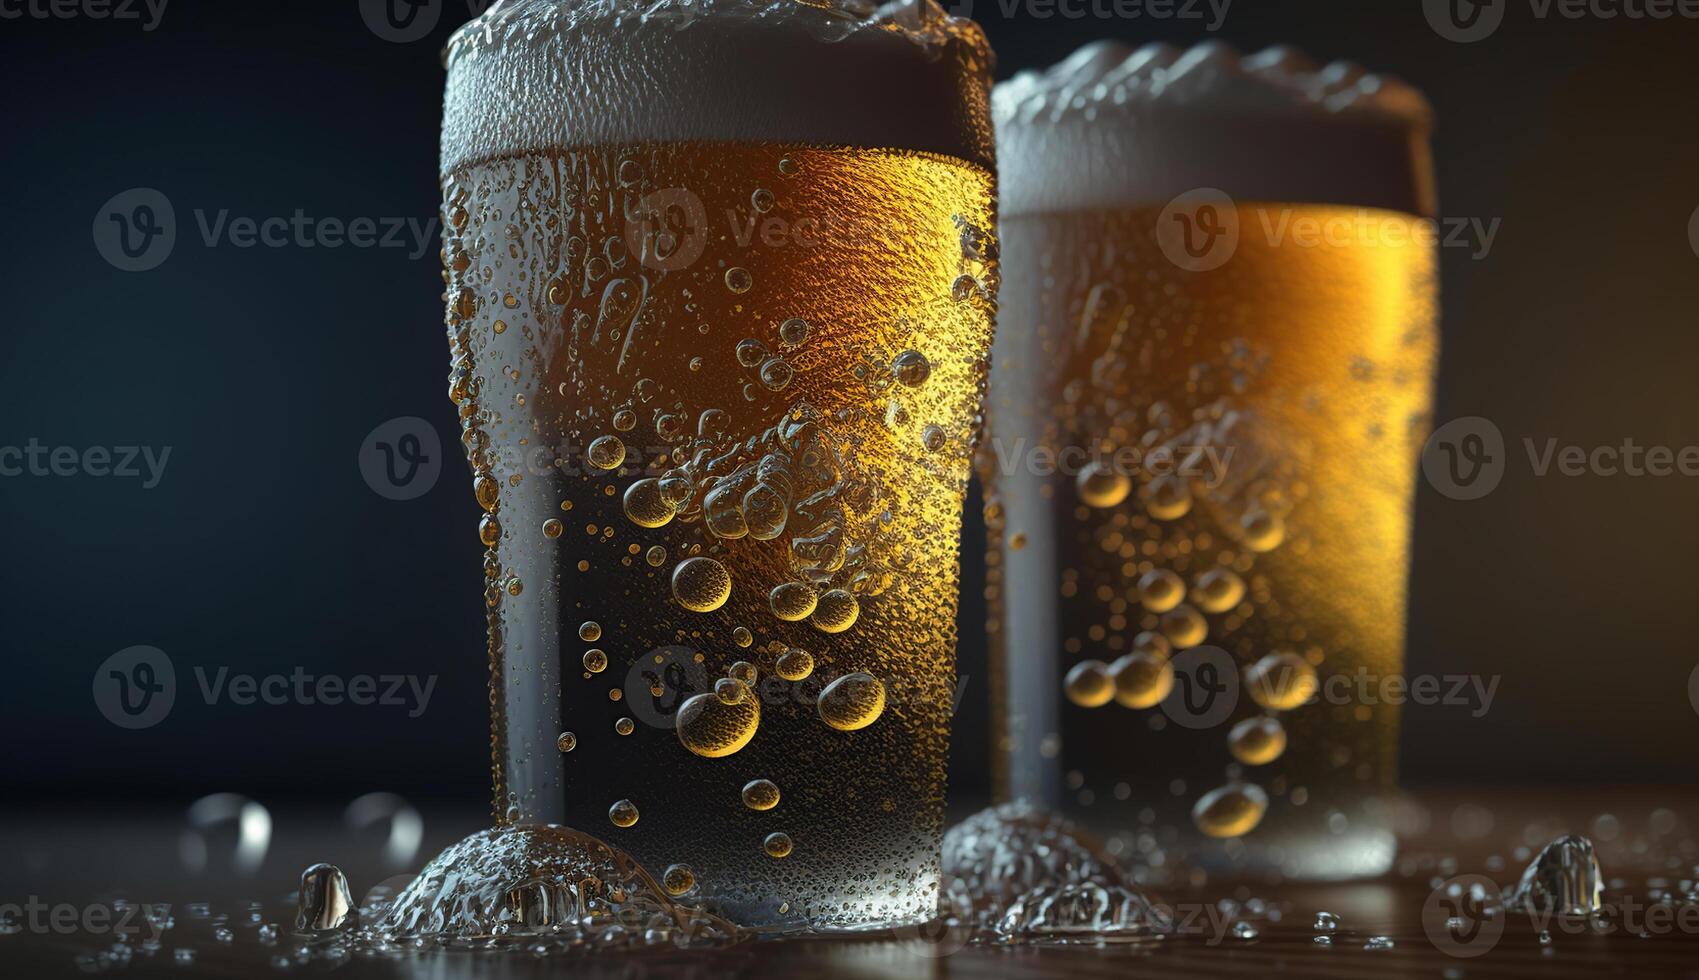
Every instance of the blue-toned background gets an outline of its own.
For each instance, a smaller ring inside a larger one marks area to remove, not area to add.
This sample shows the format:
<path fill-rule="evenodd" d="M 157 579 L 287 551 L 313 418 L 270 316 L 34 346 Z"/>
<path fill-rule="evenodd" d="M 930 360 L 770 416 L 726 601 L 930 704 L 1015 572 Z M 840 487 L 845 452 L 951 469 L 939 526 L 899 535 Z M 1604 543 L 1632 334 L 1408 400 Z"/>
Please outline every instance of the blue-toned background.
<path fill-rule="evenodd" d="M 6 803 L 64 797 L 179 800 L 228 789 L 263 799 L 392 790 L 417 797 L 486 798 L 488 753 L 477 514 L 454 441 L 434 239 L 391 248 L 205 247 L 196 216 L 433 219 L 443 40 L 468 9 L 449 1 L 424 41 L 393 43 L 367 29 L 355 0 L 290 5 L 174 0 L 154 31 L 136 22 L 0 18 L 0 192 L 4 198 L 0 445 L 172 447 L 162 479 L 0 476 L 0 639 L 9 668 L 0 687 L 0 779 Z M 1445 346 L 1437 417 L 1489 416 L 1513 445 L 1505 484 L 1483 501 L 1453 502 L 1424 488 L 1419 504 L 1410 671 L 1503 675 L 1492 711 L 1409 709 L 1405 769 L 1413 780 L 1693 781 L 1699 720 L 1687 690 L 1695 662 L 1699 482 L 1689 478 L 1535 477 L 1522 454 L 1523 437 L 1581 444 L 1699 444 L 1699 264 L 1688 223 L 1699 203 L 1699 22 L 1537 20 L 1518 2 L 1492 39 L 1461 46 L 1431 32 L 1419 2 L 1235 2 L 1215 36 L 1200 21 L 1011 16 L 984 0 L 974 9 L 1000 52 L 1000 74 L 1052 62 L 1094 35 L 1191 43 L 1214 36 L 1247 48 L 1291 40 L 1323 60 L 1347 55 L 1423 86 L 1441 117 L 1437 146 L 1443 214 L 1503 220 L 1490 256 L 1445 250 Z M 205 705 L 196 691 L 195 665 L 239 673 L 437 674 L 429 708 Z M 163 649 L 177 667 L 178 703 L 163 723 L 135 732 L 108 723 L 91 693 L 97 665 L 136 644 Z M 390 501 L 369 489 L 356 460 L 368 432 L 401 415 L 426 418 L 444 439 L 442 480 L 414 501 Z M 952 787 L 963 799 L 987 791 L 980 527 L 970 512 L 961 663 L 969 679 Z M 174 207 L 177 243 L 164 264 L 141 274 L 117 271 L 96 248 L 95 217 L 109 199 L 133 188 L 157 188 Z"/>

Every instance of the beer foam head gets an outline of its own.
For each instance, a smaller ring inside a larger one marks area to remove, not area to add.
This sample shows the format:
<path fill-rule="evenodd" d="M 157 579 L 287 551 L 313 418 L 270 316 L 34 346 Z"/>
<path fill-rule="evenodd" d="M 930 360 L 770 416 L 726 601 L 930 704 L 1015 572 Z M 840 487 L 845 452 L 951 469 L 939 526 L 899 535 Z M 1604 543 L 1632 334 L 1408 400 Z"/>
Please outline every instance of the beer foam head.
<path fill-rule="evenodd" d="M 504 0 L 462 28 L 448 45 L 442 164 L 444 173 L 488 159 L 554 148 L 652 141 L 703 140 L 774 141 L 933 151 L 992 167 L 994 149 L 989 112 L 991 54 L 982 32 L 970 21 L 948 17 L 933 0 L 899 0 L 881 6 L 859 0 Z"/>
<path fill-rule="evenodd" d="M 1112 42 L 1095 42 L 1043 72 L 1023 72 L 997 87 L 993 97 L 1004 215 L 1092 207 L 1161 204 L 1189 191 L 1210 187 L 1243 201 L 1356 205 L 1430 215 L 1435 207 L 1430 152 L 1431 109 L 1419 91 L 1395 79 L 1340 61 L 1319 68 L 1295 49 L 1283 46 L 1244 56 L 1225 45 L 1211 41 L 1184 52 L 1160 43 L 1134 49 Z"/>

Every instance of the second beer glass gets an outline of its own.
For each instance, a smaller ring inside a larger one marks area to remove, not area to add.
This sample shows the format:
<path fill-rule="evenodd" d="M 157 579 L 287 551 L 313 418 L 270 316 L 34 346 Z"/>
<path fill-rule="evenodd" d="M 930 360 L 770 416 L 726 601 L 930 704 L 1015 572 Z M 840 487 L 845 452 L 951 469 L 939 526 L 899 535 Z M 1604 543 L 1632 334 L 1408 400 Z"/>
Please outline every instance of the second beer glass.
<path fill-rule="evenodd" d="M 1224 47 L 1126 49 L 1090 46 L 1046 73 L 1019 76 L 996 91 L 1005 283 L 984 459 L 992 546 L 990 582 L 1002 793 L 1042 801 L 1103 831 L 1123 858 L 1159 877 L 1179 867 L 1254 869 L 1324 879 L 1382 872 L 1394 855 L 1388 808 L 1394 784 L 1398 707 L 1354 698 L 1356 678 L 1389 679 L 1401 672 L 1410 502 L 1418 453 L 1426 436 L 1436 335 L 1434 242 L 1425 103 L 1413 89 L 1342 63 L 1318 69 L 1284 48 L 1244 58 Z"/>

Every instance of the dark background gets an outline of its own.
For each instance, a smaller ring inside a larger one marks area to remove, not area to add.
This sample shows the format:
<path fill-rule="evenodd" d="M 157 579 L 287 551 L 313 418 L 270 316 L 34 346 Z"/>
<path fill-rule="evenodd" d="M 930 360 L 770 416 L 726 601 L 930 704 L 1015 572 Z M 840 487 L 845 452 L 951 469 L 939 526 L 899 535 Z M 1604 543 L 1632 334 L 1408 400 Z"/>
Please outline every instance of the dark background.
<path fill-rule="evenodd" d="M 0 687 L 0 780 L 6 803 L 63 799 L 184 801 L 227 789 L 267 800 L 391 790 L 417 798 L 487 799 L 487 714 L 476 507 L 456 458 L 424 498 L 393 503 L 367 489 L 355 459 L 369 430 L 398 415 L 431 419 L 455 453 L 434 245 L 417 261 L 404 249 L 206 249 L 192 223 L 195 209 L 241 216 L 431 217 L 435 212 L 442 41 L 468 10 L 453 0 L 426 41 L 391 44 L 366 30 L 354 0 L 277 4 L 175 0 L 152 33 L 129 21 L 0 20 L 4 218 L 0 444 L 173 446 L 163 483 L 147 492 L 134 479 L 1 478 L 0 638 L 10 669 Z M 1488 258 L 1444 250 L 1444 345 L 1436 419 L 1485 415 L 1503 430 L 1513 458 L 1502 486 L 1483 501 L 1450 501 L 1424 486 L 1418 502 L 1410 672 L 1503 675 L 1491 713 L 1475 720 L 1464 707 L 1407 710 L 1404 769 L 1411 782 L 1694 781 L 1699 716 L 1689 702 L 1699 495 L 1691 478 L 1535 477 L 1520 448 L 1523 437 L 1581 444 L 1698 444 L 1699 262 L 1686 230 L 1699 198 L 1699 22 L 1537 19 L 1518 1 L 1491 40 L 1460 46 L 1431 32 L 1418 2 L 1235 2 L 1216 36 L 1196 21 L 1008 17 L 984 0 L 976 10 L 1000 54 L 999 77 L 1054 61 L 1095 36 L 1189 44 L 1213 36 L 1246 49 L 1293 41 L 1321 61 L 1347 56 L 1423 87 L 1438 110 L 1438 174 L 1444 215 L 1503 220 Z M 395 707 L 208 707 L 189 694 L 195 664 L 255 673 L 440 674 L 429 712 L 414 720 Z M 179 703 L 165 724 L 135 733 L 107 724 L 89 695 L 96 665 L 136 643 L 162 647 L 178 664 Z M 175 254 L 151 273 L 119 273 L 93 247 L 90 222 L 106 200 L 131 187 L 158 187 L 174 202 L 180 227 Z M 984 615 L 975 499 L 966 536 L 962 658 L 969 698 L 958 728 L 954 788 L 965 797 L 986 791 Z"/>

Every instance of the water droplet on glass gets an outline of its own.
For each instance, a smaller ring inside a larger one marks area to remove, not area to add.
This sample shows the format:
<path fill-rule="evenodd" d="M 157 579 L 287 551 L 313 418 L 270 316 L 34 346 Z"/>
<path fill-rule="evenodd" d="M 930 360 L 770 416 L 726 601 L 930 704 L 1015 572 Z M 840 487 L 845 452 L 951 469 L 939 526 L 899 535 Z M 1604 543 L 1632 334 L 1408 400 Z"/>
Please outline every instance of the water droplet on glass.
<path fill-rule="evenodd" d="M 592 441 L 586 453 L 587 460 L 593 467 L 603 470 L 612 470 L 618 468 L 624 461 L 626 454 L 626 446 L 617 436 L 605 435 Z"/>
<path fill-rule="evenodd" d="M 766 779 L 756 779 L 747 783 L 742 789 L 742 800 L 748 808 L 758 811 L 772 810 L 780 801 L 780 788 L 773 782 Z"/>
<path fill-rule="evenodd" d="M 879 718 L 885 708 L 886 696 L 883 683 L 866 672 L 856 672 L 838 678 L 821 691 L 817 705 L 818 714 L 824 722 L 834 729 L 847 732 L 865 728 Z"/>
<path fill-rule="evenodd" d="M 763 850 L 770 858 L 781 859 L 787 857 L 792 853 L 794 845 L 789 835 L 782 832 L 775 832 L 768 835 L 763 842 Z"/>
<path fill-rule="evenodd" d="M 833 589 L 820 596 L 809 621 L 822 632 L 834 634 L 843 632 L 851 628 L 856 622 L 859 616 L 859 602 L 853 594 L 843 589 Z"/>
<path fill-rule="evenodd" d="M 610 806 L 608 813 L 609 820 L 617 827 L 628 828 L 638 823 L 639 815 L 638 809 L 634 803 L 627 799 L 620 799 Z"/>
<path fill-rule="evenodd" d="M 931 366 L 927 358 L 918 351 L 909 350 L 901 353 L 893 360 L 890 369 L 893 376 L 897 381 L 907 387 L 915 388 L 924 385 L 931 375 Z"/>
<path fill-rule="evenodd" d="M 809 651 L 799 648 L 789 648 L 776 659 L 774 672 L 785 681 L 801 681 L 810 676 L 814 668 L 814 658 Z"/>
<path fill-rule="evenodd" d="M 730 598 L 732 587 L 731 576 L 719 561 L 701 556 L 687 559 L 676 567 L 672 576 L 672 588 L 675 599 L 687 609 L 696 612 L 710 612 L 720 608 Z"/>

